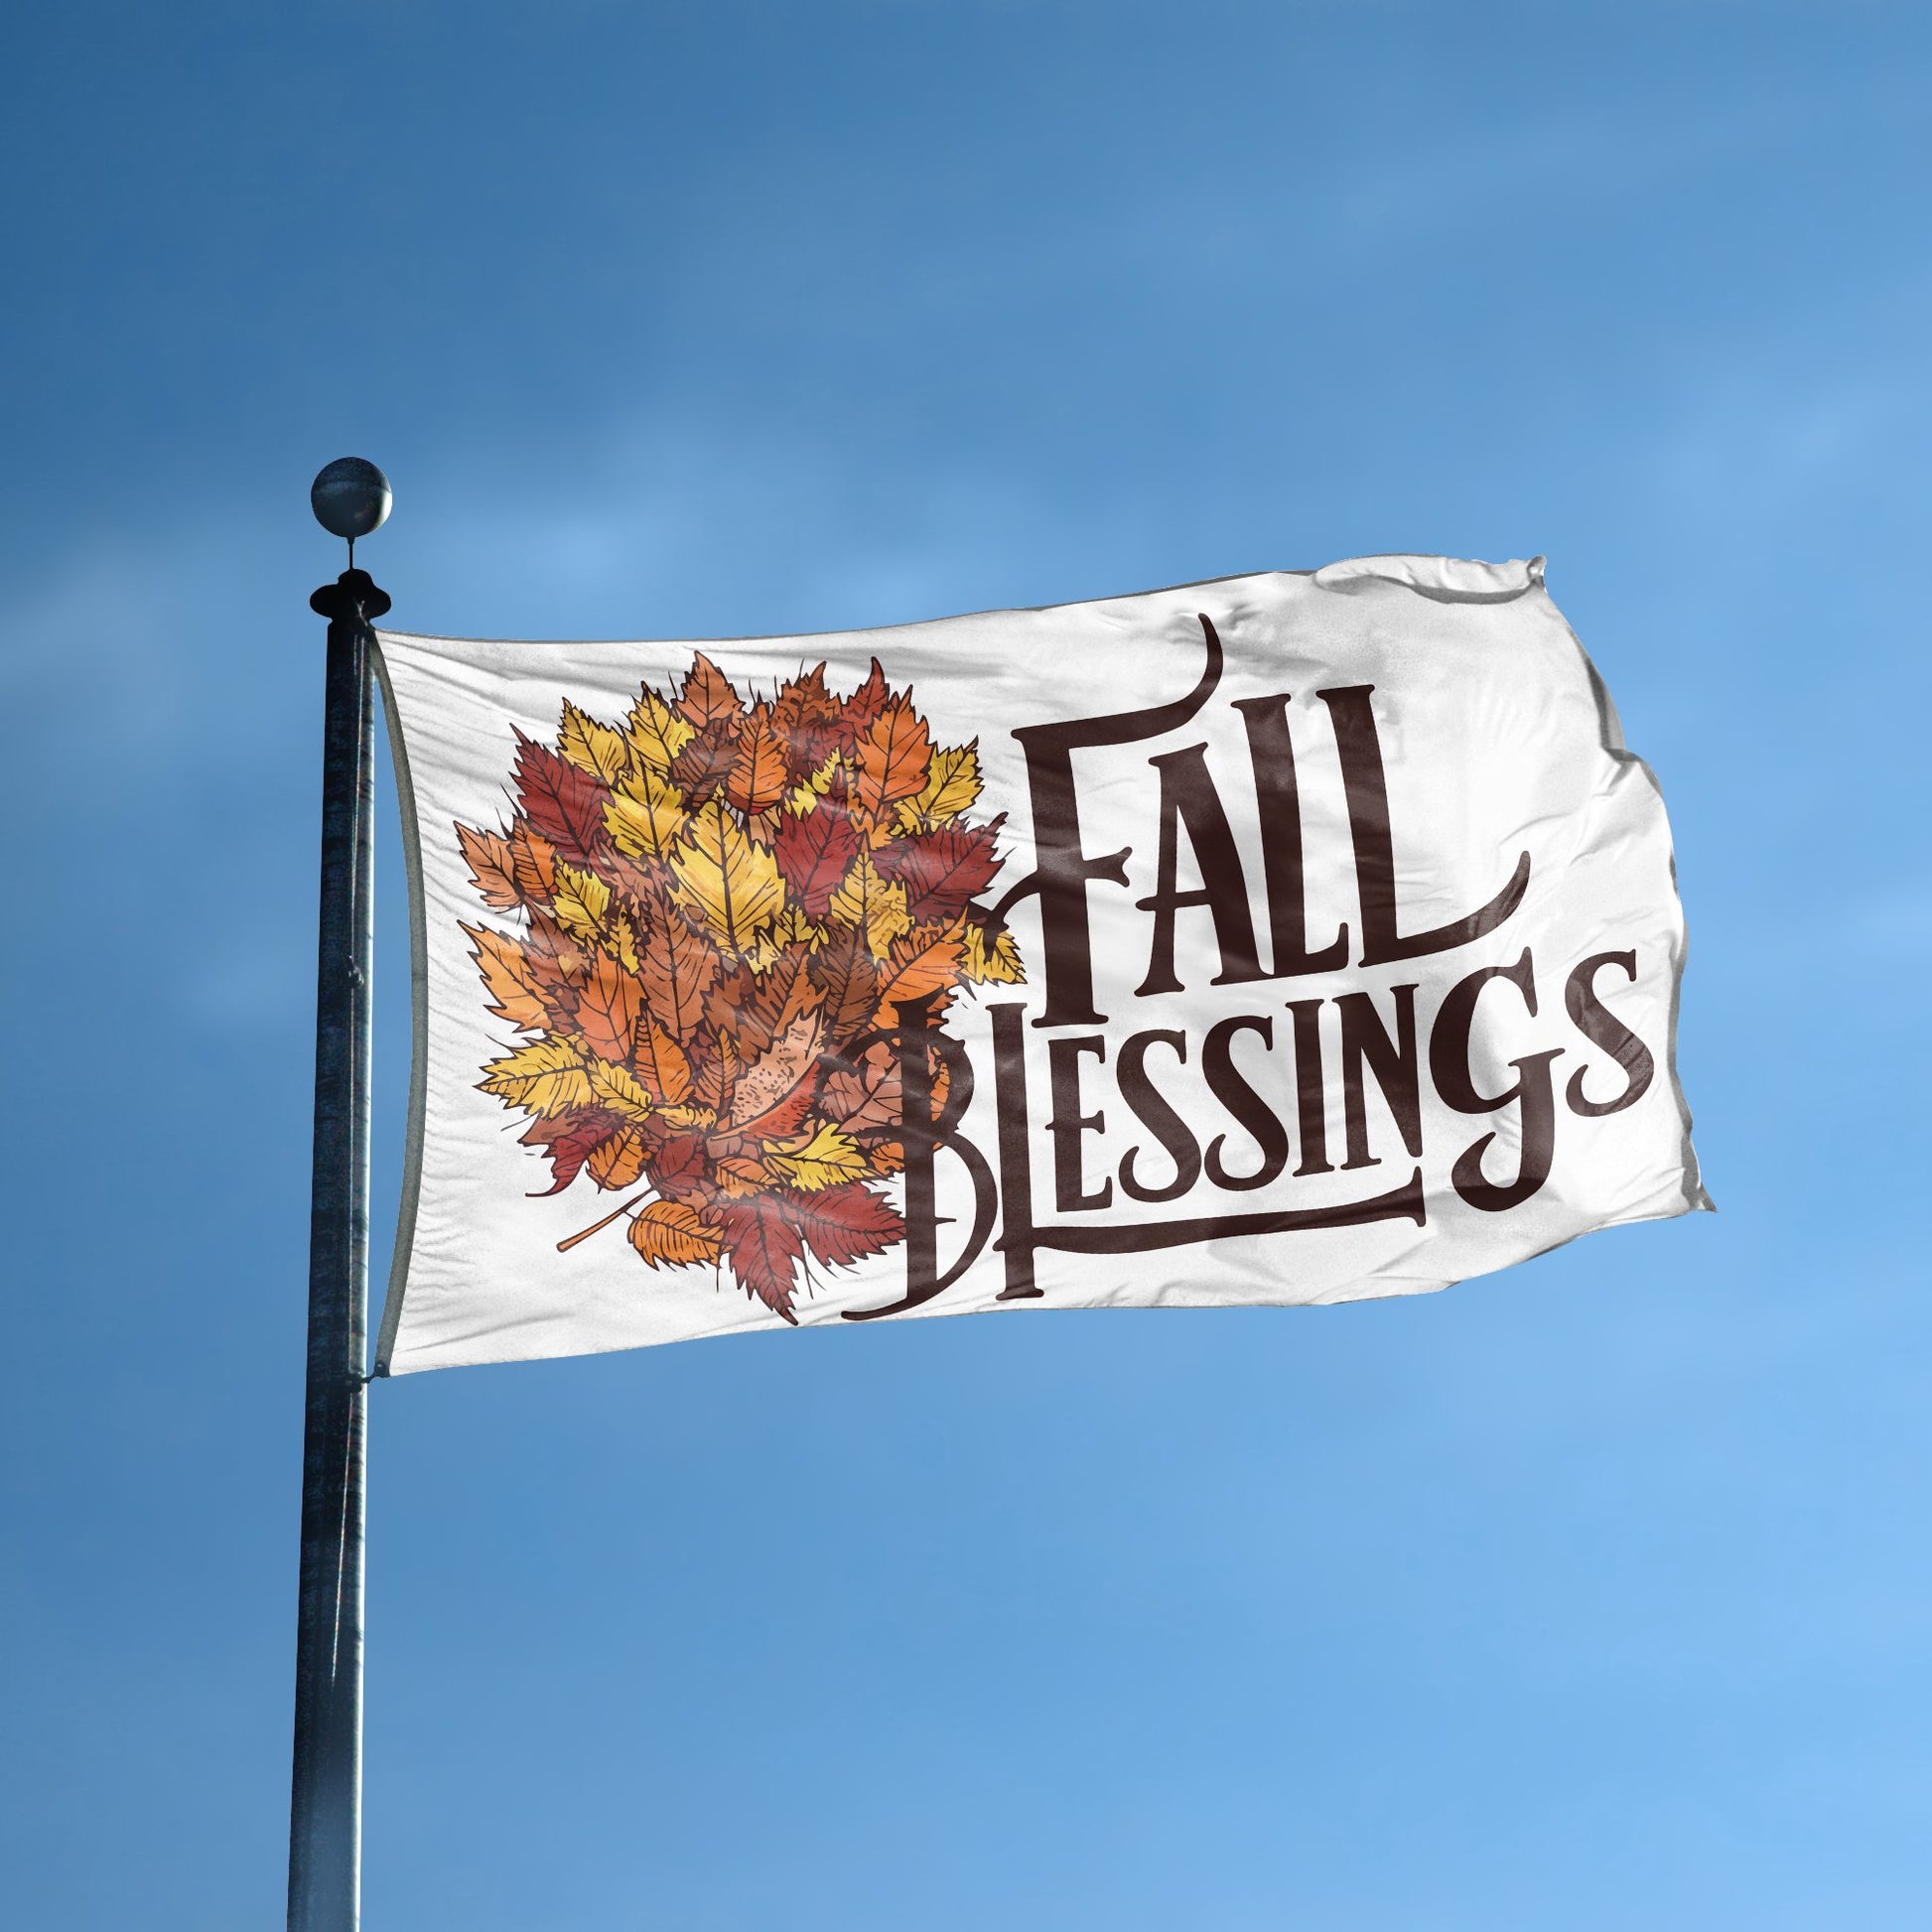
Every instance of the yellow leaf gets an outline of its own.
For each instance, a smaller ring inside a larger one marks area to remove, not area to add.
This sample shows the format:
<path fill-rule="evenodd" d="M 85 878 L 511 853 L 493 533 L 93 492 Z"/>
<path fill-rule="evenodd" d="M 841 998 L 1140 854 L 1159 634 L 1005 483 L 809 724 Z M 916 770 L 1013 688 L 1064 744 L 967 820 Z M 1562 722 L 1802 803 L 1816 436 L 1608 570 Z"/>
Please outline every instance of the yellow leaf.
<path fill-rule="evenodd" d="M 981 786 L 976 740 L 962 747 L 934 751 L 927 780 L 921 791 L 898 807 L 899 822 L 907 828 L 916 823 L 930 826 L 949 822 L 972 805 L 979 795 Z"/>
<path fill-rule="evenodd" d="M 874 958 L 885 958 L 894 939 L 911 926 L 904 887 L 885 883 L 868 851 L 860 853 L 829 902 L 828 917 L 860 929 Z"/>
<path fill-rule="evenodd" d="M 749 838 L 734 814 L 720 801 L 715 799 L 690 818 L 686 832 L 671 852 L 670 862 L 678 883 L 678 897 L 702 918 L 721 947 L 734 954 L 749 948 L 761 928 L 781 910 L 784 896 L 782 879 L 771 851 Z"/>
<path fill-rule="evenodd" d="M 636 975 L 641 970 L 634 925 L 627 914 L 620 910 L 610 919 L 608 939 L 614 953 L 626 972 Z"/>
<path fill-rule="evenodd" d="M 493 1002 L 488 1010 L 524 1030 L 542 1030 L 549 1025 L 548 1007 L 519 942 L 487 928 L 473 928 L 466 925 L 462 928 L 474 943 L 474 954 Z"/>
<path fill-rule="evenodd" d="M 648 1119 L 654 1109 L 650 1095 L 624 1066 L 594 1058 L 589 1061 L 587 1072 L 588 1085 L 597 1103 L 626 1119 L 638 1122 Z"/>
<path fill-rule="evenodd" d="M 965 941 L 961 970 L 966 979 L 977 984 L 993 982 L 1017 984 L 1025 983 L 1026 976 L 1016 940 L 1010 929 L 1003 930 L 990 946 L 987 942 L 986 928 L 976 920 L 969 920 L 965 927 Z"/>
<path fill-rule="evenodd" d="M 868 1171 L 865 1157 L 850 1136 L 833 1124 L 823 1124 L 812 1135 L 769 1145 L 765 1151 L 765 1165 L 801 1190 L 814 1191 L 859 1177 Z"/>
<path fill-rule="evenodd" d="M 683 827 L 687 816 L 680 791 L 667 775 L 649 766 L 621 780 L 606 807 L 606 826 L 619 850 L 631 857 L 644 856 L 662 860 L 667 857 L 672 843 Z"/>
<path fill-rule="evenodd" d="M 559 922 L 579 938 L 594 939 L 600 936 L 603 921 L 611 906 L 611 888 L 595 873 L 578 869 L 560 861 L 555 866 L 554 909 Z"/>
<path fill-rule="evenodd" d="M 801 946 L 810 951 L 823 936 L 823 928 L 814 924 L 797 904 L 788 902 L 782 914 L 744 955 L 756 974 L 763 974 L 781 959 Z"/>
<path fill-rule="evenodd" d="M 676 712 L 655 692 L 645 686 L 626 719 L 626 731 L 630 746 L 644 764 L 659 770 L 667 770 L 672 760 L 695 734 L 693 726 Z"/>
<path fill-rule="evenodd" d="M 721 1249 L 721 1235 L 704 1223 L 695 1209 L 681 1202 L 659 1201 L 644 1207 L 630 1222 L 629 1242 L 649 1266 L 678 1266 L 718 1260 Z"/>
<path fill-rule="evenodd" d="M 524 1045 L 509 1055 L 486 1064 L 481 1088 L 536 1115 L 560 1115 L 593 1103 L 592 1081 L 579 1048 L 567 1037 L 552 1035 Z"/>
<path fill-rule="evenodd" d="M 558 752 L 570 762 L 609 785 L 614 784 L 630 768 L 629 750 L 622 735 L 593 719 L 566 699 L 563 705 L 563 722 L 558 741 Z"/>
<path fill-rule="evenodd" d="M 681 1129 L 704 1129 L 716 1125 L 718 1116 L 715 1108 L 698 1104 L 677 1103 L 665 1105 L 658 1109 L 658 1116 L 664 1124 Z"/>
<path fill-rule="evenodd" d="M 829 788 L 833 776 L 841 761 L 839 755 L 835 753 L 787 793 L 784 800 L 784 810 L 794 817 L 802 817 L 816 806 L 817 802 Z"/>

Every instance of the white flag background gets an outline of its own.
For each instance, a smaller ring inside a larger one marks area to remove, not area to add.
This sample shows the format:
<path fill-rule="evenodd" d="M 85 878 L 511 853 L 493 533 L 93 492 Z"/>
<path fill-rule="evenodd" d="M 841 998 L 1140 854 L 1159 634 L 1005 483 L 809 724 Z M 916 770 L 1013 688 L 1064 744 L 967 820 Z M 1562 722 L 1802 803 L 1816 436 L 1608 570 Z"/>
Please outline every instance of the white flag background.
<path fill-rule="evenodd" d="M 378 1359 L 388 1372 L 623 1348 L 752 1328 L 1029 1308 L 1319 1304 L 1426 1291 L 1522 1260 L 1593 1228 L 1706 1207 L 1672 1056 L 1684 939 L 1663 801 L 1534 565 L 1387 556 L 1082 604 L 849 633 L 709 643 L 468 641 L 382 632 L 380 663 L 401 779 L 414 907 L 416 1061 L 408 1174 Z"/>

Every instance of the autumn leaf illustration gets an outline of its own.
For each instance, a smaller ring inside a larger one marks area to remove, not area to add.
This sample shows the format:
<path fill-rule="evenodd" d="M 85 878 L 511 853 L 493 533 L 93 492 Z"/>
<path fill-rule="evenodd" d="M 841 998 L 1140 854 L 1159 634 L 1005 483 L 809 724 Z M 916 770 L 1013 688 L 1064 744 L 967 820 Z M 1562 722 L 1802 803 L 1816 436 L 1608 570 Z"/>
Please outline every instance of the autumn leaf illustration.
<path fill-rule="evenodd" d="M 548 1163 L 551 1194 L 584 1180 L 619 1199 L 564 1249 L 622 1222 L 632 1251 L 651 1269 L 725 1268 L 750 1297 L 789 1321 L 816 1268 L 838 1269 L 886 1252 L 904 1237 L 903 1219 L 880 1189 L 903 1165 L 898 1048 L 888 1038 L 901 1002 L 929 998 L 939 1011 L 963 988 L 1024 978 L 1018 946 L 980 901 L 1000 869 L 999 823 L 968 818 L 982 787 L 977 742 L 936 747 L 909 690 L 894 690 L 877 660 L 858 689 L 839 697 L 818 665 L 765 692 L 743 692 L 701 652 L 671 690 L 643 686 L 623 716 L 606 720 L 565 699 L 552 745 L 517 734 L 510 758 L 514 807 L 506 826 L 455 828 L 480 901 L 507 925 L 464 925 L 491 1017 L 513 1035 L 482 1070 L 481 1089 L 528 1117 L 519 1142 Z M 931 1096 L 941 1105 L 948 1081 L 935 1058 Z"/>

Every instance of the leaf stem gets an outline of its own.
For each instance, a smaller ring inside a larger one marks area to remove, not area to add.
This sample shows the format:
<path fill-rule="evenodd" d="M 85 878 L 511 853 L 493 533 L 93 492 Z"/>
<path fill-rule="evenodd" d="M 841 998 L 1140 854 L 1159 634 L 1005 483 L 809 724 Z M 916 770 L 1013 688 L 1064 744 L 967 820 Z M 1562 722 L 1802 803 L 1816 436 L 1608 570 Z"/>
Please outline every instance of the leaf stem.
<path fill-rule="evenodd" d="M 640 1193 L 592 1225 L 572 1236 L 556 1243 L 558 1252 L 565 1252 L 599 1232 L 623 1215 L 646 1196 Z"/>

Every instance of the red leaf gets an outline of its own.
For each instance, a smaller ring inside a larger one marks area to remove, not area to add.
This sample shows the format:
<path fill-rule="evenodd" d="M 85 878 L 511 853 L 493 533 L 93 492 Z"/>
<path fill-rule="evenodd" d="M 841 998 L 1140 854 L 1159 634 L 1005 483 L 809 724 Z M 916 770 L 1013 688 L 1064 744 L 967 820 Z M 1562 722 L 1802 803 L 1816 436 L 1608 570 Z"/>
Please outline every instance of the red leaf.
<path fill-rule="evenodd" d="M 552 1164 L 553 1185 L 531 1196 L 542 1197 L 562 1191 L 576 1178 L 595 1147 L 621 1130 L 622 1124 L 600 1111 L 586 1110 L 558 1118 L 537 1118 L 518 1139 L 520 1145 L 544 1148 Z"/>
<path fill-rule="evenodd" d="M 759 1194 L 740 1199 L 721 1199 L 715 1208 L 722 1225 L 725 1251 L 743 1288 L 786 1320 L 796 1325 L 793 1305 L 796 1267 L 802 1256 L 801 1236 L 786 1217 L 785 1204 L 774 1194 Z"/>
<path fill-rule="evenodd" d="M 892 695 L 879 660 L 874 657 L 868 678 L 841 706 L 842 737 L 847 747 L 851 747 L 883 713 Z"/>
<path fill-rule="evenodd" d="M 909 911 L 914 919 L 949 918 L 962 909 L 970 898 L 989 885 L 1003 864 L 995 849 L 1005 815 L 987 825 L 950 825 L 889 841 L 875 853 L 875 864 L 884 878 L 905 886 Z"/>
<path fill-rule="evenodd" d="M 588 864 L 605 842 L 604 812 L 609 790 L 594 777 L 519 732 L 515 770 L 521 805 L 531 824 L 568 859 Z"/>
<path fill-rule="evenodd" d="M 889 1201 L 872 1192 L 861 1180 L 814 1192 L 786 1205 L 813 1256 L 826 1266 L 843 1266 L 886 1251 L 903 1237 L 904 1221 Z"/>
<path fill-rule="evenodd" d="M 825 919 L 829 903 L 850 865 L 864 847 L 860 833 L 843 811 L 824 803 L 801 817 L 784 816 L 772 845 L 777 864 L 808 918 L 815 922 Z"/>

